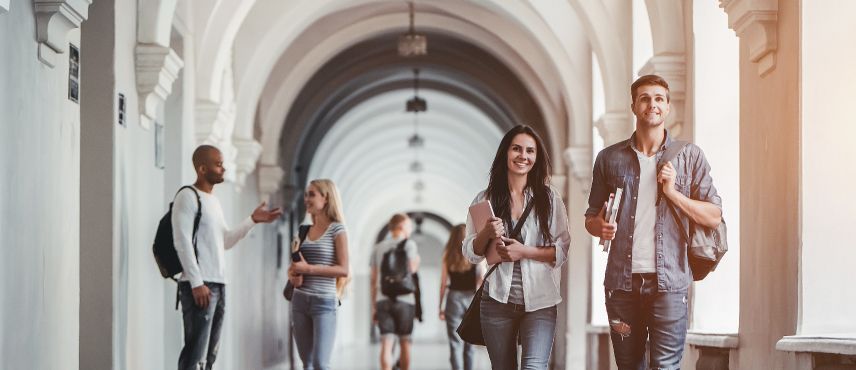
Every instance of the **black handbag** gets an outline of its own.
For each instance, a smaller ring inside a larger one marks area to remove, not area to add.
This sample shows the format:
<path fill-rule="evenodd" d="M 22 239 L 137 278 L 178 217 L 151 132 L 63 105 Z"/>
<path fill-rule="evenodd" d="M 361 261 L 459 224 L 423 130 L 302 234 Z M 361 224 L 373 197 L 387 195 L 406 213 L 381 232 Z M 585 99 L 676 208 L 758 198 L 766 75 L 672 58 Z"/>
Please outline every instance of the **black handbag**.
<path fill-rule="evenodd" d="M 463 316 L 460 324 L 456 330 L 457 333 L 465 342 L 476 345 L 485 345 L 481 323 L 480 306 L 484 285 L 487 281 L 488 277 L 494 272 L 501 263 L 496 263 L 488 272 L 485 276 L 481 285 L 476 292 L 469 306 Z M 530 200 L 512 233 L 510 238 L 516 239 L 520 233 L 525 222 L 533 206 L 533 202 Z"/>
<path fill-rule="evenodd" d="M 301 225 L 298 232 L 300 240 L 300 243 L 297 250 L 293 251 L 291 255 L 292 262 L 300 260 L 300 247 L 303 243 L 307 236 L 309 231 L 310 225 Z M 287 301 L 291 301 L 292 297 L 293 297 L 294 287 L 289 279 L 283 291 L 283 296 Z"/>

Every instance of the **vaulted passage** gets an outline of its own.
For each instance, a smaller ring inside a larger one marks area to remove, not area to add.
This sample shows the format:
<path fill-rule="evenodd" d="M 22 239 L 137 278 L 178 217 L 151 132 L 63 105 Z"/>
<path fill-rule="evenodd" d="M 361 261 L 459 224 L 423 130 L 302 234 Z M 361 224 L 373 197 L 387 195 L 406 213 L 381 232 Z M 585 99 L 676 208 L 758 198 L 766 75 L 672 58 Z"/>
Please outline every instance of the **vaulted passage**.
<path fill-rule="evenodd" d="M 422 317 L 412 331 L 412 369 L 450 369 L 445 295 L 441 291 L 446 245 L 456 226 L 468 222 L 468 208 L 487 182 L 503 134 L 522 123 L 538 132 L 552 164 L 549 182 L 565 205 L 570 241 L 565 264 L 555 269 L 559 302 L 548 369 L 614 369 L 614 342 L 640 328 L 616 320 L 608 284 L 627 255 L 603 251 L 585 225 L 590 195 L 634 177 L 611 166 L 600 172 L 594 166 L 603 150 L 641 131 L 629 89 L 636 78 L 653 73 L 668 81 L 669 113 L 662 124 L 672 137 L 701 147 L 728 226 L 728 253 L 709 277 L 693 283 L 686 296 L 688 315 L 682 369 L 851 369 L 856 355 L 856 294 L 849 284 L 856 277 L 849 265 L 856 255 L 846 236 L 856 213 L 856 201 L 845 192 L 855 179 L 852 106 L 856 53 L 855 3 L 847 0 L 554 0 L 412 1 L 384 0 L 97 0 L 0 0 L 0 169 L 0 244 L 4 253 L 0 268 L 0 369 L 175 369 L 185 340 L 183 305 L 176 310 L 176 283 L 161 277 L 151 251 L 159 221 L 180 187 L 198 181 L 192 155 L 200 144 L 217 147 L 225 170 L 204 212 L 221 208 L 225 225 L 263 221 L 265 213 L 250 214 L 263 202 L 283 213 L 255 226 L 234 247 L 222 252 L 209 242 L 196 263 L 209 283 L 224 283 L 225 314 L 216 359 L 216 369 L 302 369 L 296 338 L 305 340 L 299 304 L 283 299 L 293 242 L 318 213 L 307 193 L 313 180 L 329 179 L 338 187 L 343 228 L 347 243 L 347 287 L 333 305 L 335 333 L 327 343 L 333 369 L 380 369 L 381 331 L 372 319 L 372 264 L 376 248 L 401 234 L 388 224 L 394 213 L 408 214 L 417 251 Z M 693 199 L 702 197 L 695 180 L 703 166 L 690 174 L 678 174 L 676 182 Z M 486 348 L 475 349 L 474 369 L 492 368 Z M 619 218 L 619 238 L 638 238 L 631 224 Z M 310 243 L 324 244 L 323 229 L 310 232 Z M 425 53 L 406 54 L 421 47 L 403 41 L 425 39 Z M 538 271 L 521 268 L 521 282 L 534 277 Z M 530 291 L 523 291 L 528 304 L 539 299 Z M 207 212 L 201 230 L 212 227 Z M 668 272 L 657 283 L 671 284 Z"/>

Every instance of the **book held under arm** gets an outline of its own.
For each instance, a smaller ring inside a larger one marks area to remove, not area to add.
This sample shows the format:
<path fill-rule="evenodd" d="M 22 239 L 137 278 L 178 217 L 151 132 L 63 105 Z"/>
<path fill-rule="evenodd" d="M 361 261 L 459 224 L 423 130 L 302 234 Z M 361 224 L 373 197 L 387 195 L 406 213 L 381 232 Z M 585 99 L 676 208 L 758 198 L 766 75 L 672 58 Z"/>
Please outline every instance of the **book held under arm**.
<path fill-rule="evenodd" d="M 489 200 L 484 200 L 469 207 L 469 212 L 474 224 L 477 233 L 483 229 L 487 221 L 495 217 L 492 207 Z M 501 258 L 498 253 L 496 246 L 497 241 L 495 239 L 491 239 L 485 251 L 484 255 L 488 264 L 491 265 L 501 262 Z"/>

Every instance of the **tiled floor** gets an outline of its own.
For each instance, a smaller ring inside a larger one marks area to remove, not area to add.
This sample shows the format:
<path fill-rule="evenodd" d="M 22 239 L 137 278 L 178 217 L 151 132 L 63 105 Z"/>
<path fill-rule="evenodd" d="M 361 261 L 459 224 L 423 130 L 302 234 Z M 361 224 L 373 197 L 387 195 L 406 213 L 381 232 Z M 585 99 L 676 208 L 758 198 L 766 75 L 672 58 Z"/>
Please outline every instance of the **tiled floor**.
<path fill-rule="evenodd" d="M 333 360 L 333 370 L 379 370 L 379 345 L 362 345 L 356 345 L 336 349 Z M 411 370 L 438 370 L 451 369 L 448 361 L 449 353 L 448 344 L 439 342 L 415 342 L 413 349 Z M 484 370 L 491 369 L 487 353 L 484 347 L 477 347 L 476 370 Z M 287 365 L 274 369 L 277 370 L 290 370 Z M 301 369 L 298 363 L 295 369 Z"/>

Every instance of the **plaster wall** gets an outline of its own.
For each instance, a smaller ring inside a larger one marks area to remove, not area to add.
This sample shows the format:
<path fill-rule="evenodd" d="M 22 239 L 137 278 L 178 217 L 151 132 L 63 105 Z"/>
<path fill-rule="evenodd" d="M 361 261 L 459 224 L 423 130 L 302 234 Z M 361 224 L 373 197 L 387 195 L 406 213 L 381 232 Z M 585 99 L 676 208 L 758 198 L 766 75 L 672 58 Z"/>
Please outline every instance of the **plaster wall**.
<path fill-rule="evenodd" d="M 856 133 L 856 123 L 852 114 L 853 88 L 856 83 L 856 72 L 853 68 L 853 61 L 856 57 L 856 24 L 839 15 L 856 13 L 856 3 L 844 0 L 831 1 L 802 1 L 801 63 L 801 102 L 800 150 L 801 176 L 800 192 L 801 202 L 800 227 L 801 231 L 800 334 L 856 333 L 856 323 L 851 315 L 856 309 L 856 291 L 847 288 L 848 282 L 856 281 L 856 274 L 852 267 L 856 251 L 842 238 L 856 221 L 856 198 L 844 196 L 843 190 L 856 179 L 856 167 L 841 162 L 856 158 L 856 148 L 850 140 Z"/>
<path fill-rule="evenodd" d="M 4 253 L 0 265 L 0 329 L 0 369 L 76 369 L 78 361 L 79 243 L 78 214 L 80 206 L 79 194 L 80 124 L 79 106 L 67 99 L 68 63 L 68 49 L 57 57 L 57 66 L 51 69 L 39 61 L 35 20 L 31 4 L 20 2 L 10 7 L 8 1 L 0 1 L 0 87 L 0 129 L 0 165 L 4 178 L 0 183 L 0 244 Z M 79 46 L 81 33 L 72 30 L 67 37 L 67 42 Z"/>

